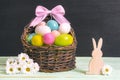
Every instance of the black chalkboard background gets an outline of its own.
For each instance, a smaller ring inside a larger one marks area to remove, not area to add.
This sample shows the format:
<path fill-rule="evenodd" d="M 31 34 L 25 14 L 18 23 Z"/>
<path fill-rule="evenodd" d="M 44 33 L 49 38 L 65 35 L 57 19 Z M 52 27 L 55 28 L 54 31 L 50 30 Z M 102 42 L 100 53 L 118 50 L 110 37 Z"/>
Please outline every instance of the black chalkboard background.
<path fill-rule="evenodd" d="M 97 40 L 101 37 L 103 38 L 104 42 L 102 49 L 104 56 L 111 56 L 115 57 L 119 56 L 120 58 L 120 0 L 0 0 L 0 56 L 15 56 L 21 52 L 22 52 L 22 46 L 20 38 L 21 35 L 25 25 L 27 24 L 35 17 L 34 12 L 37 5 L 42 5 L 48 8 L 48 9 L 52 9 L 54 7 L 59 4 L 63 5 L 66 11 L 65 17 L 71 22 L 72 26 L 75 30 L 78 42 L 78 45 L 76 55 L 79 56 L 90 56 L 93 48 L 92 47 L 92 43 L 91 39 L 93 36 Z"/>

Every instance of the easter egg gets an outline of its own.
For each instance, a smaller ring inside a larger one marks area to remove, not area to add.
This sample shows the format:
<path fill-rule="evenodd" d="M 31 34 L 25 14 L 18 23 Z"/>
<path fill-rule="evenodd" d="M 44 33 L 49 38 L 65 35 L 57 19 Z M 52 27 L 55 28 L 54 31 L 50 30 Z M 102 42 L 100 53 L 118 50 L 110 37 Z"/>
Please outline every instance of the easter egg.
<path fill-rule="evenodd" d="M 34 33 L 30 33 L 32 34 L 28 34 L 26 38 L 26 39 L 30 44 L 31 42 L 32 37 L 36 34 Z"/>
<path fill-rule="evenodd" d="M 33 36 L 31 40 L 31 44 L 34 46 L 42 46 L 43 44 L 43 40 L 41 35 L 37 34 Z"/>
<path fill-rule="evenodd" d="M 54 20 L 50 20 L 47 22 L 47 26 L 49 26 L 51 30 L 58 30 L 59 27 L 57 22 Z"/>
<path fill-rule="evenodd" d="M 41 22 L 36 26 L 45 26 L 46 24 L 47 23 L 43 21 Z"/>
<path fill-rule="evenodd" d="M 46 44 L 50 45 L 54 43 L 55 39 L 54 35 L 50 33 L 48 33 L 44 35 L 43 38 L 43 42 Z"/>
<path fill-rule="evenodd" d="M 55 40 L 55 44 L 58 46 L 67 46 L 72 44 L 73 42 L 73 37 L 69 34 L 62 34 L 58 36 Z"/>
<path fill-rule="evenodd" d="M 56 37 L 58 37 L 60 34 L 60 32 L 56 30 L 53 30 L 51 33 Z"/>
<path fill-rule="evenodd" d="M 66 23 L 62 23 L 61 25 L 60 23 L 59 32 L 62 33 L 69 33 L 71 29 L 71 28 L 70 24 Z"/>
<path fill-rule="evenodd" d="M 40 27 L 42 26 L 37 26 L 35 29 L 35 33 L 38 34 L 43 35 L 47 33 L 50 33 L 51 31 L 50 27 L 46 26 Z"/>

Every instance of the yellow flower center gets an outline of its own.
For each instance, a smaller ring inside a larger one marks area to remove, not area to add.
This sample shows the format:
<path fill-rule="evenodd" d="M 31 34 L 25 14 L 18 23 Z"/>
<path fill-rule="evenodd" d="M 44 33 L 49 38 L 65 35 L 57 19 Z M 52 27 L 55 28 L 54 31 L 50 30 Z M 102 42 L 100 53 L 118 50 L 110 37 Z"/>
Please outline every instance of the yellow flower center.
<path fill-rule="evenodd" d="M 19 66 L 18 71 L 21 71 L 21 68 Z"/>
<path fill-rule="evenodd" d="M 30 64 L 30 61 L 27 61 L 28 64 Z"/>
<path fill-rule="evenodd" d="M 13 68 L 10 68 L 9 71 L 12 72 L 13 72 Z"/>
<path fill-rule="evenodd" d="M 11 64 L 12 64 L 12 61 L 8 62 Z"/>
<path fill-rule="evenodd" d="M 107 68 L 104 70 L 107 72 L 109 72 L 109 69 Z"/>
<path fill-rule="evenodd" d="M 19 64 L 19 62 L 16 63 Z"/>
<path fill-rule="evenodd" d="M 28 66 L 26 69 L 27 72 L 30 72 L 30 68 Z"/>
<path fill-rule="evenodd" d="M 25 57 L 22 57 L 22 60 L 25 60 Z"/>

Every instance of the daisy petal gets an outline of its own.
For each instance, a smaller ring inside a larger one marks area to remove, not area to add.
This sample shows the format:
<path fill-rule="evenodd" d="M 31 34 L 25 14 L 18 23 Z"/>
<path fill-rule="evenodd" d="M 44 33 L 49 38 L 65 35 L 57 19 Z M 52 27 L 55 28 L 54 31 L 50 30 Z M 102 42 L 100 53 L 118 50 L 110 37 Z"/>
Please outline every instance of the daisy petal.
<path fill-rule="evenodd" d="M 31 74 L 33 70 L 33 67 L 30 65 L 27 64 L 23 67 L 22 72 L 22 73 L 29 74 Z"/>
<path fill-rule="evenodd" d="M 6 66 L 6 73 L 9 74 L 15 74 L 16 72 L 16 67 L 14 66 Z"/>
<path fill-rule="evenodd" d="M 40 65 L 39 67 L 38 63 L 34 63 L 33 70 L 34 73 L 39 71 Z"/>
<path fill-rule="evenodd" d="M 8 60 L 7 58 L 6 64 L 7 66 L 12 65 L 16 65 L 17 64 L 17 60 L 13 58 L 9 58 Z"/>
<path fill-rule="evenodd" d="M 104 65 L 102 69 L 102 74 L 105 75 L 110 75 L 112 72 L 112 67 L 109 65 Z"/>
<path fill-rule="evenodd" d="M 19 62 L 27 62 L 25 61 L 29 59 L 29 57 L 26 53 L 22 53 L 18 55 Z"/>

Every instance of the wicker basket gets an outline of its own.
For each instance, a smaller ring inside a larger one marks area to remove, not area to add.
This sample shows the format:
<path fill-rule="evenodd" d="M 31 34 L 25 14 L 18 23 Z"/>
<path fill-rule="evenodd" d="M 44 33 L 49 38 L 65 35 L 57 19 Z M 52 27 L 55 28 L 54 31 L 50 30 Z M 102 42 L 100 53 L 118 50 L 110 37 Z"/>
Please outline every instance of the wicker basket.
<path fill-rule="evenodd" d="M 74 31 L 72 28 L 71 30 L 69 34 L 70 34 L 74 37 L 74 41 L 72 45 L 63 47 L 54 45 L 45 45 L 41 47 L 38 47 L 30 45 L 26 40 L 26 38 L 27 34 L 32 33 L 34 32 L 34 28 L 33 27 L 29 27 L 29 24 L 26 26 L 25 27 L 21 37 L 22 45 L 23 43 L 24 52 L 28 54 L 30 57 L 31 58 L 36 62 L 38 63 L 40 67 L 40 71 L 47 72 L 53 72 L 66 71 L 71 70 L 75 68 L 75 55 L 77 42 L 76 39 L 74 32 Z M 48 16 L 45 20 L 45 21 L 49 20 L 49 18 Z"/>

